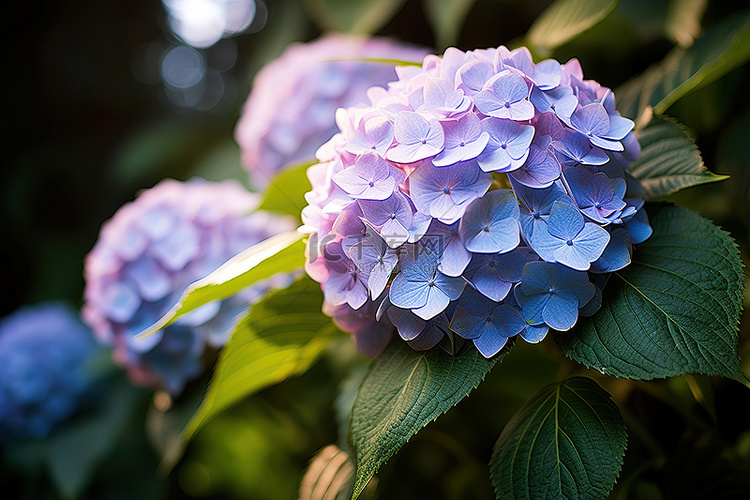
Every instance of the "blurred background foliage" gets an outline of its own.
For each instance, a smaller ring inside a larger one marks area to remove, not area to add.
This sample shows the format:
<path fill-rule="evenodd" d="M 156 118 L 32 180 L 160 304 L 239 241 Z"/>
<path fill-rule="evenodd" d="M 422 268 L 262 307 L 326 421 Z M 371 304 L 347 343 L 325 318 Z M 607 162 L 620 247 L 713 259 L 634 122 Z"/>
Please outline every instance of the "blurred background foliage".
<path fill-rule="evenodd" d="M 293 41 L 307 41 L 328 30 L 344 30 L 393 37 L 440 51 L 451 44 L 466 49 L 518 43 L 550 0 L 275 0 L 255 1 L 255 15 L 243 34 L 225 38 L 200 51 L 205 62 L 201 92 L 174 81 L 164 63 L 175 49 L 187 48 L 169 27 L 168 3 L 118 0 L 48 0 L 4 3 L 2 162 L 0 185 L 3 236 L 0 257 L 5 266 L 1 316 L 24 304 L 60 298 L 78 307 L 81 302 L 83 257 L 95 243 L 99 226 L 136 193 L 167 176 L 182 179 L 197 175 L 216 180 L 231 177 L 247 183 L 232 132 L 255 72 Z M 17 450 L 0 458 L 0 483 L 7 498 L 213 498 L 282 499 L 296 496 L 304 468 L 316 451 L 331 443 L 346 444 L 335 407 L 344 407 L 363 363 L 345 337 L 309 373 L 262 392 L 213 420 L 184 451 L 177 434 L 199 402 L 208 378 L 198 380 L 178 401 L 129 386 L 115 373 L 101 409 L 84 416 L 101 425 L 81 426 L 100 447 L 83 452 L 62 437 L 40 449 Z M 630 443 L 614 499 L 750 498 L 750 390 L 735 382 L 696 375 L 646 383 L 605 378 L 564 360 L 548 340 L 540 346 L 519 345 L 472 395 L 419 434 L 384 467 L 367 493 L 389 498 L 492 498 L 487 463 L 496 437 L 509 417 L 539 388 L 566 375 L 586 372 L 612 393 L 627 419 Z M 665 112 L 689 127 L 711 171 L 732 176 L 729 181 L 696 187 L 672 197 L 671 202 L 699 211 L 732 233 L 748 262 L 750 218 L 750 100 L 747 96 L 750 66 L 743 65 L 678 101 Z M 662 59 L 675 46 L 688 47 L 699 34 L 736 14 L 736 2 L 729 0 L 620 0 L 600 23 L 562 46 L 546 48 L 558 60 L 578 57 L 587 76 L 613 89 Z M 750 321 L 744 320 L 740 336 L 745 374 L 750 373 Z"/>

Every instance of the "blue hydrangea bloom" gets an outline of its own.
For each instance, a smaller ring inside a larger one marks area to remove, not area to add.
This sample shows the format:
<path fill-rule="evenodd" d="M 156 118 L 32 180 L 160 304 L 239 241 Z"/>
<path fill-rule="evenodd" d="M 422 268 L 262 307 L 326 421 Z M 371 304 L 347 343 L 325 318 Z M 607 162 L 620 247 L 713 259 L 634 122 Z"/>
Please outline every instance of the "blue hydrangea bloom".
<path fill-rule="evenodd" d="M 184 385 L 203 371 L 206 351 L 224 346 L 239 315 L 271 285 L 287 283 L 291 278 L 284 275 L 250 288 L 231 298 L 207 304 L 180 318 L 175 324 L 141 340 L 134 339 L 138 334 L 153 324 L 172 308 L 190 283 L 208 275 L 231 257 L 270 236 L 294 228 L 294 221 L 288 218 L 261 212 L 252 212 L 260 200 L 235 182 L 210 183 L 198 178 L 185 182 L 166 180 L 140 194 L 136 200 L 121 207 L 111 220 L 103 225 L 97 242 L 86 259 L 85 274 L 86 279 L 85 302 L 82 314 L 100 341 L 113 346 L 115 360 L 126 368 L 131 379 L 138 384 L 165 389 L 174 394 L 180 393 Z"/>
<path fill-rule="evenodd" d="M 479 351 L 486 357 L 491 357 L 498 353 L 506 343 L 508 339 L 522 332 L 526 325 L 518 309 L 506 304 L 501 304 L 488 298 L 481 294 L 469 290 L 461 296 L 450 326 L 453 331 L 463 338 L 472 340 Z"/>
<path fill-rule="evenodd" d="M 23 307 L 0 321 L 0 442 L 44 437 L 58 424 L 73 415 L 84 403 L 93 381 L 88 365 L 96 350 L 92 333 L 69 308 L 57 303 L 46 303 L 35 306 Z"/>
<path fill-rule="evenodd" d="M 514 334 L 531 343 L 541 342 L 551 330 L 570 330 L 581 314 L 593 314 L 600 306 L 606 275 L 629 265 L 635 246 L 649 238 L 651 230 L 643 205 L 641 185 L 626 171 L 641 151 L 632 130 L 634 123 L 617 112 L 612 91 L 585 77 L 577 60 L 561 64 L 551 59 L 535 64 L 528 49 L 498 48 L 465 52 L 449 47 L 442 56 L 426 56 L 421 67 L 397 68 L 398 80 L 368 90 L 368 102 L 337 112 L 340 132 L 317 151 L 319 163 L 307 171 L 313 188 L 305 197 L 309 204 L 303 211 L 303 230 L 309 232 L 307 270 L 321 285 L 328 301 L 356 309 L 377 302 L 376 321 L 387 320 L 415 350 L 440 346 L 451 352 L 466 338 L 487 358 L 496 354 Z"/>
<path fill-rule="evenodd" d="M 595 287 L 589 281 L 585 272 L 575 271 L 562 265 L 545 262 L 526 263 L 523 271 L 521 283 L 515 288 L 516 292 L 515 297 L 522 310 L 525 321 L 532 325 L 539 325 L 543 323 L 554 329 L 561 331 L 569 330 L 575 325 L 578 315 L 578 309 L 586 305 L 595 294 Z"/>

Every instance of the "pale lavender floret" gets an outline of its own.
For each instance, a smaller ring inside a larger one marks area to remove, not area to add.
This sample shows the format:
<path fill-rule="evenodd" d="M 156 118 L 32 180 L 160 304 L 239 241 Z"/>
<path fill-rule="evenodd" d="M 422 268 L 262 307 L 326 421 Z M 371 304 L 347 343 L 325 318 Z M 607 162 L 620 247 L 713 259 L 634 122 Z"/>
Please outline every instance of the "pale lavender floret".
<path fill-rule="evenodd" d="M 325 301 L 334 306 L 347 304 L 353 309 L 358 309 L 367 301 L 369 293 L 368 287 L 369 273 L 359 268 L 347 255 L 340 242 L 328 243 L 324 249 L 324 258 L 328 265 L 329 275 L 324 287 Z"/>
<path fill-rule="evenodd" d="M 573 131 L 568 131 L 564 140 L 552 142 L 552 145 L 557 153 L 561 163 L 566 166 L 574 166 L 578 164 L 589 165 L 603 165 L 610 161 L 609 156 L 601 149 L 595 146 L 585 137 Z"/>
<path fill-rule="evenodd" d="M 518 250 L 514 250 L 504 254 L 473 254 L 470 263 L 464 272 L 463 276 L 473 288 L 488 298 L 496 302 L 502 301 L 508 294 L 513 284 L 520 281 L 523 267 L 528 261 L 525 253 Z"/>
<path fill-rule="evenodd" d="M 446 276 L 438 270 L 439 261 L 437 255 L 420 245 L 411 246 L 401 253 L 401 271 L 392 282 L 389 292 L 389 300 L 394 306 L 412 310 L 415 314 L 423 319 L 431 319 L 445 310 L 451 300 L 456 300 L 461 294 L 466 283 L 462 278 Z"/>
<path fill-rule="evenodd" d="M 634 125 L 633 121 L 618 115 L 609 114 L 602 104 L 592 102 L 576 109 L 571 116 L 568 125 L 588 138 L 595 146 L 614 151 L 623 151 L 624 147 L 620 141 L 633 129 Z"/>
<path fill-rule="evenodd" d="M 360 156 L 352 167 L 347 168 L 333 176 L 334 182 L 353 198 L 368 200 L 384 200 L 391 196 L 398 185 L 404 181 L 405 177 L 404 173 L 386 161 L 375 152 L 366 152 Z"/>
<path fill-rule="evenodd" d="M 459 118 L 469 112 L 473 105 L 472 100 L 465 96 L 463 90 L 459 89 L 454 89 L 453 85 L 444 80 L 437 78 L 429 78 L 424 85 L 423 97 L 424 103 L 418 111 L 431 115 L 440 120 L 450 120 Z"/>
<path fill-rule="evenodd" d="M 467 249 L 472 252 L 487 253 L 506 253 L 517 247 L 520 241 L 519 214 L 519 207 L 515 196 L 511 190 L 502 189 L 491 191 L 484 196 L 472 202 L 467 209 L 460 223 L 460 232 Z"/>
<path fill-rule="evenodd" d="M 387 309 L 387 315 L 396 328 L 401 338 L 406 341 L 410 341 L 415 339 L 420 335 L 427 325 L 427 321 L 421 318 L 409 310 L 392 306 Z"/>
<path fill-rule="evenodd" d="M 474 103 L 478 110 L 485 115 L 500 118 L 504 118 L 519 121 L 531 120 L 534 116 L 534 107 L 529 100 L 529 89 L 523 78 L 515 72 L 503 71 L 486 82 L 481 92 L 474 96 Z"/>
<path fill-rule="evenodd" d="M 466 248 L 461 238 L 459 231 L 459 223 L 455 222 L 449 225 L 444 224 L 436 220 L 432 220 L 425 237 L 419 240 L 420 244 L 437 255 L 439 259 L 439 264 L 438 269 L 445 275 L 455 277 L 460 276 L 464 271 L 468 265 L 471 259 L 471 254 Z"/>
<path fill-rule="evenodd" d="M 546 222 L 553 207 L 557 200 L 574 206 L 573 200 L 566 193 L 560 182 L 553 183 L 550 187 L 542 189 L 534 189 L 518 184 L 511 178 L 511 184 L 517 197 L 520 199 L 520 210 L 519 219 L 521 228 L 521 232 L 526 242 L 530 245 L 536 231 L 546 231 Z"/>
<path fill-rule="evenodd" d="M 397 114 L 394 125 L 395 137 L 398 143 L 385 154 L 388 160 L 398 163 L 411 163 L 434 156 L 443 150 L 445 138 L 443 129 L 438 120 L 433 118 L 428 120 L 415 112 L 405 111 Z"/>
<path fill-rule="evenodd" d="M 486 193 L 491 184 L 491 175 L 482 171 L 474 160 L 445 167 L 436 167 L 430 163 L 423 164 L 412 173 L 409 178 L 410 191 L 412 199 L 418 211 L 431 216 L 447 224 L 451 224 L 462 217 L 466 208 L 470 202 Z"/>
<path fill-rule="evenodd" d="M 487 145 L 490 137 L 488 133 L 482 130 L 479 118 L 473 114 L 469 114 L 464 116 L 457 120 L 444 122 L 443 125 L 445 136 L 445 149 L 433 158 L 433 164 L 438 167 L 451 165 L 460 162 L 474 159 L 482 153 Z"/>
<path fill-rule="evenodd" d="M 529 149 L 529 154 L 527 160 L 520 168 L 508 173 L 508 175 L 518 183 L 531 188 L 540 189 L 549 187 L 560 177 L 561 171 L 561 167 L 560 163 L 550 149 L 543 145 L 546 141 L 539 141 L 538 145 L 533 143 Z M 542 136 L 548 139 L 548 136 Z"/>
<path fill-rule="evenodd" d="M 507 172 L 515 170 L 521 167 L 527 159 L 535 131 L 533 126 L 519 124 L 513 121 L 489 117 L 481 121 L 482 129 L 490 136 L 487 146 L 477 160 L 483 171 L 488 172 L 492 171 Z"/>
<path fill-rule="evenodd" d="M 380 116 L 369 117 L 362 120 L 357 128 L 347 140 L 345 150 L 353 154 L 359 155 L 372 150 L 381 156 L 385 156 L 386 152 L 392 144 L 395 136 L 393 125 L 386 117 Z"/>
<path fill-rule="evenodd" d="M 350 248 L 354 245 L 358 244 L 362 239 L 366 237 L 368 228 L 362 219 L 362 212 L 359 205 L 355 204 L 341 211 L 332 227 L 332 231 L 338 238 L 344 253 L 348 255 Z"/>
<path fill-rule="evenodd" d="M 455 84 L 456 88 L 462 90 L 466 96 L 473 96 L 482 91 L 484 85 L 495 73 L 491 65 L 479 60 L 472 60 L 461 66 L 456 73 L 455 78 Z"/>
<path fill-rule="evenodd" d="M 450 326 L 453 331 L 463 338 L 472 340 L 477 348 L 484 357 L 489 358 L 498 353 L 506 344 L 508 339 L 520 333 L 526 325 L 518 309 L 506 304 L 499 304 L 472 290 L 468 289 L 460 298 Z"/>
<path fill-rule="evenodd" d="M 556 87 L 550 90 L 545 91 L 535 86 L 531 90 L 529 99 L 539 113 L 547 114 L 548 113 L 552 114 L 564 122 L 568 123 L 572 114 L 576 109 L 579 103 L 572 90 L 568 87 Z"/>
<path fill-rule="evenodd" d="M 397 191 L 387 199 L 380 201 L 372 201 L 360 200 L 359 203 L 364 218 L 378 229 L 382 237 L 391 248 L 397 248 L 407 241 L 413 218 L 413 211 L 406 196 Z"/>
<path fill-rule="evenodd" d="M 619 178 L 611 178 L 600 172 L 594 173 L 585 168 L 573 168 L 566 169 L 564 175 L 575 201 L 582 213 L 592 220 L 604 225 L 608 224 L 618 218 L 627 205 L 622 199 L 625 193 L 626 187 L 625 179 Z"/>
<path fill-rule="evenodd" d="M 608 273 L 617 271 L 626 267 L 631 263 L 632 245 L 629 229 L 620 226 L 612 229 L 610 236 L 610 241 L 602 254 L 596 261 L 592 263 L 591 272 L 597 272 Z"/>
<path fill-rule="evenodd" d="M 588 303 L 595 293 L 595 287 L 588 280 L 586 272 L 572 270 L 561 265 L 545 262 L 526 263 L 523 271 L 521 284 L 515 288 L 515 298 L 521 308 L 525 321 L 531 325 L 539 325 L 543 323 L 558 331 L 567 331 L 575 325 L 578 315 L 578 309 Z"/>
<path fill-rule="evenodd" d="M 113 345 L 115 360 L 126 367 L 132 380 L 141 385 L 164 388 L 175 395 L 204 368 L 202 358 L 206 348 L 218 348 L 226 342 L 237 316 L 274 283 L 288 283 L 290 276 L 278 277 L 243 291 L 234 298 L 213 302 L 195 310 L 168 327 L 150 336 L 136 340 L 137 335 L 155 323 L 173 307 L 189 284 L 208 275 L 236 254 L 274 234 L 295 228 L 292 219 L 260 212 L 249 214 L 258 203 L 258 199 L 235 182 L 209 183 L 200 179 L 193 179 L 184 183 L 168 180 L 142 193 L 137 200 L 122 207 L 111 220 L 103 225 L 99 239 L 86 260 L 86 303 L 81 313 L 100 341 Z M 123 249 L 134 243 L 136 247 Z"/>
<path fill-rule="evenodd" d="M 601 256 L 609 241 L 609 233 L 597 224 L 590 222 L 586 222 L 580 212 L 574 207 L 566 203 L 555 201 L 548 220 L 546 230 L 540 230 L 535 232 L 531 241 L 533 249 L 547 262 L 557 262 L 577 270 L 583 271 L 588 270 L 591 264 Z"/>
<path fill-rule="evenodd" d="M 349 256 L 361 272 L 368 276 L 367 285 L 372 300 L 377 299 L 385 289 L 393 271 L 398 262 L 398 257 L 395 251 L 389 247 L 380 235 L 372 228 L 368 226 L 366 236 L 348 250 Z"/>

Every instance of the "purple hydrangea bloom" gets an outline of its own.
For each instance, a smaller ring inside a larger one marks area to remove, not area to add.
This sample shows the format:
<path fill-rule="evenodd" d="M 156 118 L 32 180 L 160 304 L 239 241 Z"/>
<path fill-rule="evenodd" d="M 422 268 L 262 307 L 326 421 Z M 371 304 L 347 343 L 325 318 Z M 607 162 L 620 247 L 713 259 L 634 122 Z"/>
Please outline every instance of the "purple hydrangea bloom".
<path fill-rule="evenodd" d="M 83 317 L 101 342 L 113 345 L 115 360 L 126 367 L 132 380 L 141 385 L 163 388 L 175 394 L 181 391 L 186 382 L 198 376 L 204 368 L 201 358 L 207 349 L 218 348 L 225 343 L 239 314 L 271 284 L 288 282 L 288 277 L 282 276 L 250 288 L 231 298 L 207 304 L 182 317 L 173 325 L 144 339 L 136 340 L 135 336 L 161 318 L 176 302 L 189 284 L 208 275 L 231 257 L 270 236 L 294 228 L 294 220 L 262 212 L 252 212 L 259 200 L 235 182 L 209 183 L 199 178 L 184 182 L 166 180 L 140 194 L 134 202 L 126 204 L 102 227 L 98 241 L 86 259 L 86 284 Z"/>
<path fill-rule="evenodd" d="M 260 187 L 266 186 L 278 170 L 289 164 L 313 159 L 317 148 L 337 132 L 334 116 L 337 108 L 352 106 L 366 100 L 367 89 L 374 85 L 384 85 L 398 76 L 391 65 L 363 59 L 421 61 L 427 52 L 422 49 L 384 39 L 359 37 L 333 34 L 311 42 L 292 45 L 278 58 L 261 69 L 253 81 L 253 86 L 235 131 L 235 138 L 241 148 L 243 165 L 251 173 L 254 184 Z M 368 122 L 362 127 L 366 137 L 358 137 L 358 142 L 374 140 L 377 145 L 389 133 Z"/>
<path fill-rule="evenodd" d="M 421 67 L 397 68 L 398 80 L 368 91 L 369 103 L 339 110 L 337 117 L 341 132 L 318 150 L 319 163 L 308 170 L 313 189 L 306 197 L 310 205 L 303 210 L 304 230 L 310 233 L 308 272 L 319 281 L 331 306 L 345 303 L 354 310 L 380 300 L 375 320 L 388 319 L 402 340 L 418 350 L 440 345 L 450 351 L 467 338 L 486 358 L 495 355 L 514 334 L 531 343 L 540 342 L 551 330 L 570 330 L 580 314 L 593 314 L 601 303 L 601 288 L 608 274 L 629 265 L 634 246 L 648 238 L 651 230 L 644 211 L 641 186 L 626 170 L 640 150 L 629 120 L 616 112 L 613 93 L 592 80 L 585 80 L 578 60 L 533 62 L 529 50 L 499 48 L 465 52 L 450 47 L 442 57 L 428 56 Z"/>
<path fill-rule="evenodd" d="M 0 442 L 44 437 L 58 424 L 67 419 L 80 409 L 93 382 L 93 378 L 86 368 L 96 350 L 92 333 L 71 309 L 57 303 L 45 303 L 35 306 L 25 306 L 0 321 Z"/>

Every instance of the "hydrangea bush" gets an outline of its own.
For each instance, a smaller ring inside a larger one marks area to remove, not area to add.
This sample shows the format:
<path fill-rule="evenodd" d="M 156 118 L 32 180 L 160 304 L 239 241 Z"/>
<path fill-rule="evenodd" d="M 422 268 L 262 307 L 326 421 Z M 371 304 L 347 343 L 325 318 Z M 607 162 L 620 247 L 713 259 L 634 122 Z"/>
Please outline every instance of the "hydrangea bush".
<path fill-rule="evenodd" d="M 84 325 L 73 311 L 59 303 L 49 303 L 22 307 L 0 321 L 0 442 L 44 438 L 58 425 L 84 406 L 94 380 L 89 370 L 96 348 L 90 330 Z"/>
<path fill-rule="evenodd" d="M 561 64 L 552 58 L 535 64 L 526 47 L 511 51 L 504 47 L 466 52 L 449 48 L 442 57 L 427 56 L 421 67 L 397 67 L 399 80 L 367 91 L 370 102 L 338 111 L 336 117 L 340 132 L 318 151 L 319 162 L 307 173 L 313 187 L 302 215 L 309 238 L 307 272 L 322 285 L 329 311 L 340 326 L 356 334 L 366 330 L 369 339 L 356 341 L 364 354 L 378 354 L 389 340 L 390 322 L 414 349 L 427 350 L 443 341 L 453 346 L 452 334 L 471 341 L 485 357 L 494 356 L 515 334 L 530 342 L 540 342 L 550 329 L 565 331 L 575 326 L 579 314 L 592 315 L 599 307 L 602 286 L 608 274 L 629 265 L 634 245 L 644 242 L 652 232 L 643 209 L 642 186 L 626 170 L 639 153 L 633 121 L 620 115 L 611 90 L 585 78 L 577 59 Z M 340 319 L 356 312 L 373 323 L 381 319 L 379 336 L 371 334 L 374 327 Z"/>
<path fill-rule="evenodd" d="M 188 285 L 212 272 L 232 256 L 270 236 L 294 227 L 293 221 L 281 216 L 254 210 L 259 200 L 234 181 L 210 183 L 198 178 L 185 182 L 166 180 L 140 194 L 134 202 L 124 205 L 102 228 L 98 241 L 86 259 L 86 301 L 82 314 L 94 331 L 98 340 L 114 347 L 114 360 L 126 367 L 132 380 L 141 385 L 163 388 L 174 394 L 180 393 L 186 382 L 198 376 L 203 370 L 207 353 L 225 344 L 239 314 L 274 282 L 266 281 L 224 301 L 211 301 L 157 334 L 143 339 L 135 339 L 136 335 L 157 321 L 175 305 Z M 276 285 L 288 282 L 288 277 L 275 278 Z"/>
<path fill-rule="evenodd" d="M 278 170 L 291 163 L 312 160 L 316 149 L 337 132 L 334 117 L 337 108 L 351 106 L 363 100 L 367 89 L 373 85 L 384 85 L 396 76 L 392 65 L 371 61 L 367 59 L 418 61 L 426 55 L 427 51 L 387 39 L 330 34 L 311 42 L 292 45 L 279 57 L 260 70 L 254 79 L 252 91 L 244 106 L 241 118 L 235 130 L 235 137 L 241 148 L 243 166 L 251 173 L 254 184 L 262 187 L 267 185 Z"/>

